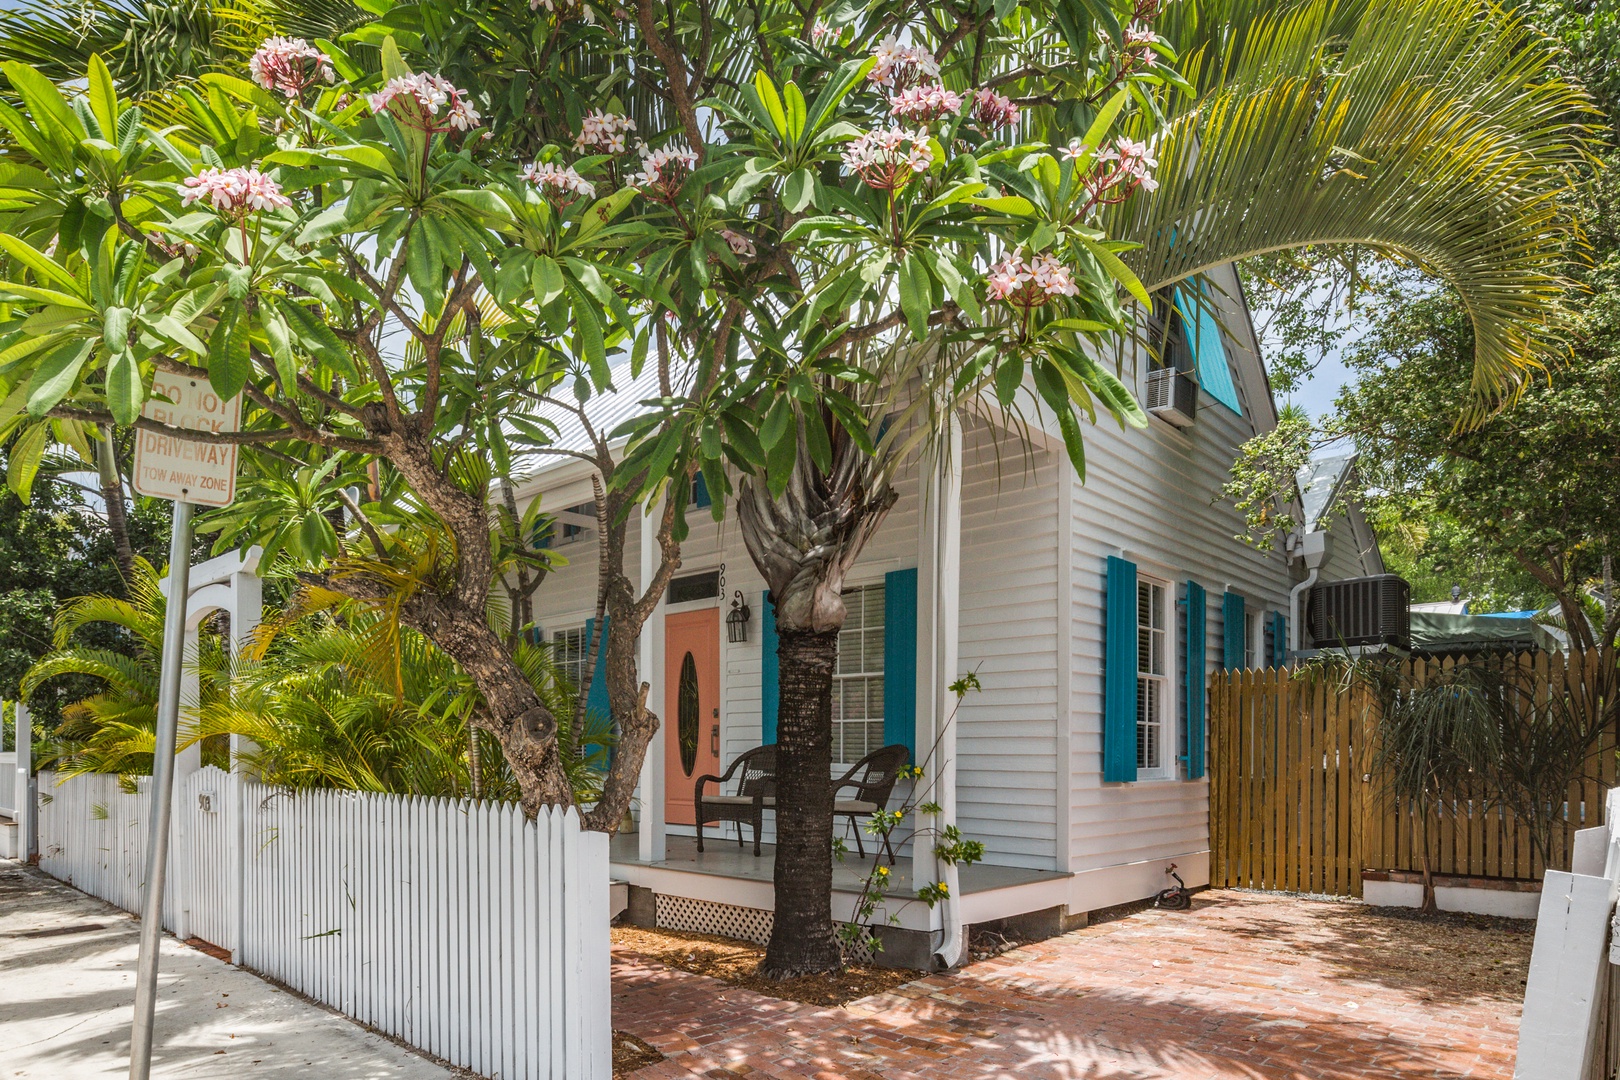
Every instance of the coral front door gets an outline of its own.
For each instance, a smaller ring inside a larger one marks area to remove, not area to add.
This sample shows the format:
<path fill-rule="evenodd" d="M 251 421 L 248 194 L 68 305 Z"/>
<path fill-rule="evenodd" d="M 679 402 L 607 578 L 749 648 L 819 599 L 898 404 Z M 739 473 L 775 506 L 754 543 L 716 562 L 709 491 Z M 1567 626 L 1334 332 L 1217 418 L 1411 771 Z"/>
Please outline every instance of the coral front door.
<path fill-rule="evenodd" d="M 666 696 L 663 714 L 666 767 L 666 822 L 673 824 L 695 825 L 694 786 L 698 776 L 720 773 L 719 664 L 719 609 L 715 608 L 666 616 Z"/>

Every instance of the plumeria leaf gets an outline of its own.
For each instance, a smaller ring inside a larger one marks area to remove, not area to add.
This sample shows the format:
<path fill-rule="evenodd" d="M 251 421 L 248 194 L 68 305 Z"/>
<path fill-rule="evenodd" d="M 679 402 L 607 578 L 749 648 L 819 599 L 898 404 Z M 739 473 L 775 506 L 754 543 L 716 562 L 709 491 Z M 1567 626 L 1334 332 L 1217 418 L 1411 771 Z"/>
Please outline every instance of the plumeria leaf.
<path fill-rule="evenodd" d="M 125 426 L 133 424 L 140 414 L 145 395 L 145 388 L 137 361 L 131 352 L 125 351 L 112 354 L 106 367 L 106 391 L 109 408 L 116 423 Z"/>
<path fill-rule="evenodd" d="M 28 384 L 27 410 L 30 417 L 41 418 L 65 398 L 75 385 L 86 362 L 94 352 L 95 344 L 92 340 L 64 345 L 40 360 Z"/>

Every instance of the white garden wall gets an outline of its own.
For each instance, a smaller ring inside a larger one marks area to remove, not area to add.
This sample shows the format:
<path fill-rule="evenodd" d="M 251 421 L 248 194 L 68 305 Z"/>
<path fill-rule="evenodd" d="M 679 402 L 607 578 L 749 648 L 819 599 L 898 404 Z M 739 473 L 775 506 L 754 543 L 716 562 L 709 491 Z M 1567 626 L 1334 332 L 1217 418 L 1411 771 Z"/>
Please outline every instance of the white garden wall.
<path fill-rule="evenodd" d="M 515 805 L 333 791 L 287 792 L 206 767 L 177 783 L 165 917 L 165 928 L 230 949 L 238 962 L 453 1063 L 490 1077 L 606 1080 L 611 1074 L 607 836 L 583 831 L 574 811 L 549 812 L 530 822 Z M 41 773 L 40 868 L 132 912 L 138 908 L 144 882 L 149 780 L 126 794 L 113 776 L 84 776 L 66 781 Z"/>

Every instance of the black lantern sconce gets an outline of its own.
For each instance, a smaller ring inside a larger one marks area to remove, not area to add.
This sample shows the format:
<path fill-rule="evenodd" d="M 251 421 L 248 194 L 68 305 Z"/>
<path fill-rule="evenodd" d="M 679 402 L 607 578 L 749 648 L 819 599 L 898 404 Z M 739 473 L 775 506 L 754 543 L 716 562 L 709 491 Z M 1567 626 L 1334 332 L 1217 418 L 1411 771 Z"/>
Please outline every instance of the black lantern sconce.
<path fill-rule="evenodd" d="M 745 643 L 748 639 L 748 625 L 751 618 L 751 611 L 740 591 L 736 591 L 727 618 L 728 638 L 731 643 Z"/>

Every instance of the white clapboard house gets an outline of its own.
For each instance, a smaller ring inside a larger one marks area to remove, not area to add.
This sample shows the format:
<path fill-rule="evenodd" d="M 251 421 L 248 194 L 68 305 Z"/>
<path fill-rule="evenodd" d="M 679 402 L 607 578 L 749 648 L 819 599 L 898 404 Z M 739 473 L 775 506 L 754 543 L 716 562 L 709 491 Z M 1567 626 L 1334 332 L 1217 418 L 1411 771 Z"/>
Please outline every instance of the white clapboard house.
<path fill-rule="evenodd" d="M 900 918 L 884 949 L 893 960 L 920 962 L 960 925 L 1022 918 L 1044 928 L 1072 925 L 1088 912 L 1146 897 L 1165 886 L 1170 862 L 1191 885 L 1208 881 L 1205 678 L 1221 667 L 1278 664 L 1287 648 L 1290 589 L 1306 575 L 1302 560 L 1243 544 L 1241 516 L 1218 493 L 1240 443 L 1275 425 L 1276 413 L 1235 272 L 1215 273 L 1214 305 L 1175 323 L 1162 358 L 1129 361 L 1123 374 L 1153 415 L 1147 431 L 1102 422 L 1086 429 L 1087 477 L 1079 482 L 1057 435 L 1032 425 L 1032 453 L 978 420 L 963 420 L 952 466 L 901 477 L 899 501 L 851 573 L 834 696 L 834 757 L 842 767 L 885 745 L 900 743 L 949 763 L 934 794 L 964 834 L 985 844 L 984 863 L 963 869 L 951 900 L 935 909 L 900 902 L 919 882 L 939 879 L 929 850 L 900 852 L 890 910 Z M 775 740 L 775 661 L 771 606 L 734 522 L 696 512 L 679 574 L 642 638 L 641 664 L 665 723 L 649 752 L 635 811 L 638 827 L 613 841 L 613 874 L 629 886 L 630 916 L 643 922 L 764 939 L 773 905 L 769 813 L 761 857 L 731 824 L 706 828 L 706 853 L 695 851 L 694 778 L 723 772 L 741 753 Z M 538 631 L 578 668 L 595 607 L 597 557 L 589 469 L 577 460 L 549 459 L 519 489 L 522 502 L 537 494 L 556 521 L 547 541 L 568 559 L 535 594 Z M 1364 522 L 1345 522 L 1321 572 L 1324 581 L 1382 571 Z M 592 403 L 598 426 L 610 430 L 656 392 L 649 372 L 638 386 L 626 369 L 618 394 Z M 835 873 L 835 914 L 847 912 L 868 867 L 852 849 Z M 968 670 L 983 684 L 953 714 L 947 684 Z M 651 567 L 649 537 L 634 523 L 629 551 Z M 749 608 L 745 632 L 730 633 L 727 618 L 737 604 Z M 605 694 L 596 680 L 593 705 L 605 712 Z M 564 441 L 580 433 L 559 415 Z M 1332 516 L 1317 505 L 1313 524 Z"/>

